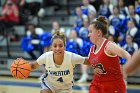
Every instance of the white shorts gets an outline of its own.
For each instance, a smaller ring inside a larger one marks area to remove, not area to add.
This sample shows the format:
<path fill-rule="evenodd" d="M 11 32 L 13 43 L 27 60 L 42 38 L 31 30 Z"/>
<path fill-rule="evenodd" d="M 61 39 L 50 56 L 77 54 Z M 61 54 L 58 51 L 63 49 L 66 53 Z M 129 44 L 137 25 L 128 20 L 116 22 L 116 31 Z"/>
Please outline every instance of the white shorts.
<path fill-rule="evenodd" d="M 72 88 L 66 89 L 62 89 L 53 87 L 53 86 L 48 83 L 44 81 L 42 81 L 41 86 L 41 90 L 48 89 L 49 89 L 54 93 L 72 93 Z"/>
<path fill-rule="evenodd" d="M 50 82 L 45 80 L 45 79 L 48 75 L 49 74 L 45 73 L 43 75 L 42 74 L 40 78 L 41 82 L 41 90 L 48 89 L 52 91 L 54 93 L 72 93 L 72 87 L 67 87 L 63 88 L 62 86 L 62 88 L 58 87 L 53 87 L 55 86 L 51 83 L 48 83 Z"/>

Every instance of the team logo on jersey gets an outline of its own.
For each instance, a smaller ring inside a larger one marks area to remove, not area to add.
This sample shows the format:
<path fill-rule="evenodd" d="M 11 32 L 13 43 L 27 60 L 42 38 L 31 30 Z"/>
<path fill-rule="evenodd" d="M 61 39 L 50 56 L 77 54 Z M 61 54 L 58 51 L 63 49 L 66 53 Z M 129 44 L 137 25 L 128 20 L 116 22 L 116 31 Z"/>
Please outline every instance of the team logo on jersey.
<path fill-rule="evenodd" d="M 94 68 L 94 64 L 98 63 L 98 58 L 94 58 L 90 61 L 93 62 L 91 64 Z"/>
<path fill-rule="evenodd" d="M 99 63 L 95 65 L 95 68 L 98 68 L 102 70 L 105 75 L 106 73 L 106 72 L 102 64 L 100 63 Z"/>

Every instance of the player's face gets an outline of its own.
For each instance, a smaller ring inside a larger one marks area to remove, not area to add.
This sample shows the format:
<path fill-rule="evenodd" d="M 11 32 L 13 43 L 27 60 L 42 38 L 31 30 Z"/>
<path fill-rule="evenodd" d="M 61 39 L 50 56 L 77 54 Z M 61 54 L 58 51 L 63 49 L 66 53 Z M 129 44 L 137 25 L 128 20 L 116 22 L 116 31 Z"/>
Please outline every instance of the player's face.
<path fill-rule="evenodd" d="M 52 50 L 54 53 L 54 55 L 62 55 L 64 52 L 65 46 L 63 40 L 62 40 L 58 38 L 59 39 L 54 39 L 52 43 Z"/>
<path fill-rule="evenodd" d="M 94 27 L 94 23 L 93 25 L 90 25 L 89 28 L 89 32 L 88 36 L 89 36 L 91 42 L 94 43 L 95 43 L 95 42 L 99 36 L 99 31 Z"/>

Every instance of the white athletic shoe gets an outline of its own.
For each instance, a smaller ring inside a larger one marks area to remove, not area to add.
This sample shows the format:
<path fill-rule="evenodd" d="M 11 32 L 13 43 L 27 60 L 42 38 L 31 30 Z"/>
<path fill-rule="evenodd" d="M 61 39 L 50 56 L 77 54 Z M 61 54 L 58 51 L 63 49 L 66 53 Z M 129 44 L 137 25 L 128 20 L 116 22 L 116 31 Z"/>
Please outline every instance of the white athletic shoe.
<path fill-rule="evenodd" d="M 83 74 L 85 75 L 81 75 L 83 76 L 76 82 L 81 83 L 82 83 L 87 81 L 88 75 L 87 74 Z"/>

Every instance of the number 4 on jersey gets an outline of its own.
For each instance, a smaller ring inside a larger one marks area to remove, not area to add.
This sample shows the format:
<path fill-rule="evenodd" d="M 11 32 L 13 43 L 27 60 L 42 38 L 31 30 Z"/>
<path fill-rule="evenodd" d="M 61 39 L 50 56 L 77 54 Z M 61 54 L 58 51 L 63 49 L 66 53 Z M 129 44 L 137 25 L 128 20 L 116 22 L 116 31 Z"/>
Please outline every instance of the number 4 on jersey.
<path fill-rule="evenodd" d="M 57 81 L 62 82 L 63 82 L 63 78 L 61 76 L 60 79 L 59 77 Z"/>

